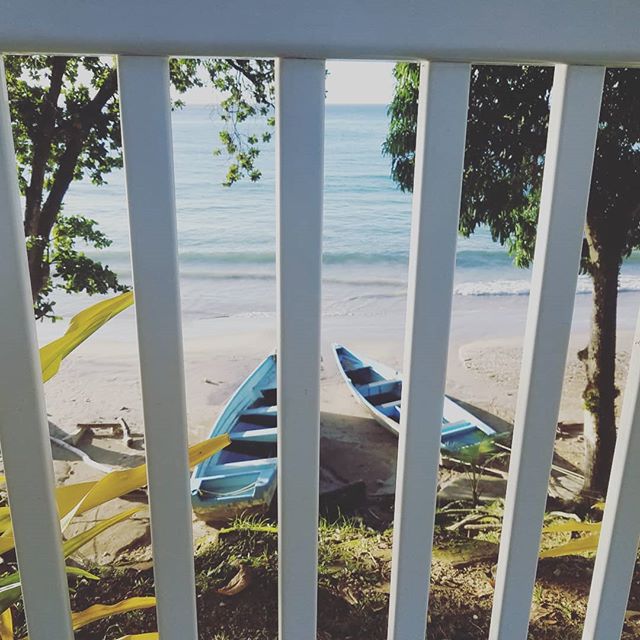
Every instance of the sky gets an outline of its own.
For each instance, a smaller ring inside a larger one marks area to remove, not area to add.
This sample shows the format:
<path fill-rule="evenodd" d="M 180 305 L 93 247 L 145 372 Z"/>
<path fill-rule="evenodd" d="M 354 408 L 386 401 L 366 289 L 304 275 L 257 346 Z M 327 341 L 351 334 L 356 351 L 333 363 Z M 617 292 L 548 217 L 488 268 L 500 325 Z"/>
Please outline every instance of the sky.
<path fill-rule="evenodd" d="M 327 69 L 328 73 L 326 81 L 327 99 L 327 104 L 389 104 L 393 94 L 393 79 L 392 75 L 393 63 L 385 61 L 343 61 L 333 60 L 327 62 Z M 211 88 L 204 87 L 191 90 L 183 98 L 187 104 L 211 104 L 218 101 Z"/>

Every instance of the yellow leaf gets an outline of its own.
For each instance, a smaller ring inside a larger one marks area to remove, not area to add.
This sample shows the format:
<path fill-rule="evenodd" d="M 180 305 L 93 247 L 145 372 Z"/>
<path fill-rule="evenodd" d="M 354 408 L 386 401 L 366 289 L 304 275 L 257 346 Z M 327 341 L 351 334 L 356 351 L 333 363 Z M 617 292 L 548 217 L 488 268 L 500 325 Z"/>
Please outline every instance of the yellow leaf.
<path fill-rule="evenodd" d="M 63 552 L 65 558 L 71 555 L 98 535 L 118 523 L 128 518 L 143 508 L 141 505 L 124 511 L 102 521 L 90 528 L 63 542 Z"/>
<path fill-rule="evenodd" d="M 55 491 L 56 501 L 59 517 L 64 521 L 65 516 L 72 512 L 86 496 L 96 485 L 98 481 L 87 481 L 89 482 L 75 483 L 57 487 Z M 64 532 L 66 525 L 62 527 Z"/>
<path fill-rule="evenodd" d="M 597 549 L 599 538 L 599 532 L 594 534 L 588 535 L 571 541 L 565 544 L 560 545 L 544 551 L 540 553 L 540 558 L 561 557 L 559 556 L 574 555 L 590 552 L 595 552 Z"/>
<path fill-rule="evenodd" d="M 147 484 L 147 471 L 146 464 L 130 469 L 113 471 L 96 482 L 94 487 L 83 497 L 77 506 L 76 514 L 81 514 L 109 501 L 122 496 Z M 222 435 L 199 443 L 189 448 L 188 454 L 190 468 L 211 456 L 229 444 L 230 440 L 229 435 Z"/>
<path fill-rule="evenodd" d="M 62 518 L 72 510 L 97 482 L 95 481 L 76 483 L 56 487 L 55 491 L 59 517 Z M 0 533 L 3 533 L 11 529 L 10 509 L 6 506 L 0 508 Z"/>
<path fill-rule="evenodd" d="M 11 526 L 10 508 L 7 506 L 3 507 L 0 507 L 0 534 L 4 533 L 5 531 L 10 530 Z"/>
<path fill-rule="evenodd" d="M 601 527 L 601 523 L 597 522 L 577 522 L 573 521 L 571 522 L 566 522 L 553 524 L 548 526 L 543 529 L 543 533 L 567 533 L 582 532 L 599 531 Z"/>
<path fill-rule="evenodd" d="M 11 610 L 7 607 L 0 615 L 0 640 L 14 640 L 13 623 Z"/>
<path fill-rule="evenodd" d="M 12 532 L 7 532 L 4 536 L 0 537 L 0 555 L 9 551 L 13 549 L 15 545 L 14 537 Z"/>
<path fill-rule="evenodd" d="M 158 632 L 151 632 L 153 633 L 148 633 L 128 635 L 122 637 L 117 640 L 159 640 L 160 637 Z"/>
<path fill-rule="evenodd" d="M 72 624 L 74 631 L 92 623 L 110 616 L 129 612 L 137 610 L 152 608 L 156 606 L 156 601 L 155 597 L 133 597 L 111 605 L 96 604 L 82 611 L 78 612 L 72 613 Z M 120 639 L 121 640 L 129 639 L 144 640 L 156 640 L 160 636 L 156 633 L 130 635 Z M 27 636 L 21 640 L 29 640 Z"/>
<path fill-rule="evenodd" d="M 40 356 L 43 382 L 46 382 L 57 373 L 63 359 L 90 336 L 112 318 L 133 304 L 134 300 L 132 291 L 128 291 L 115 297 L 100 302 L 85 309 L 72 318 L 65 334 L 61 337 L 46 345 L 40 349 Z"/>
<path fill-rule="evenodd" d="M 119 602 L 112 605 L 107 605 L 97 604 L 79 612 L 72 613 L 72 621 L 73 629 L 77 630 L 89 624 L 110 616 L 137 610 L 152 608 L 156 606 L 156 601 L 155 597 L 133 597 Z"/>
<path fill-rule="evenodd" d="M 56 490 L 56 497 L 59 513 L 62 520 L 61 527 L 63 531 L 74 516 L 88 511 L 113 499 L 118 498 L 146 485 L 147 481 L 146 472 L 146 463 L 130 469 L 116 470 L 106 475 L 96 482 L 88 482 L 60 487 Z M 191 446 L 188 451 L 189 463 L 191 468 L 211 456 L 230 443 L 229 435 L 222 435 Z M 0 536 L 0 555 L 14 548 L 14 539 L 12 531 L 7 531 L 6 535 Z"/>

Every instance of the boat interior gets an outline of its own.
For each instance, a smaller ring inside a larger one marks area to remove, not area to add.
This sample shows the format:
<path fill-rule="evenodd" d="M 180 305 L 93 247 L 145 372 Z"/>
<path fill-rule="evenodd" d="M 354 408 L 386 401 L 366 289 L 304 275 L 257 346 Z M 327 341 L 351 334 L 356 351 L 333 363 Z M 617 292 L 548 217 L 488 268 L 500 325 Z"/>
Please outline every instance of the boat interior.
<path fill-rule="evenodd" d="M 368 365 L 344 347 L 340 346 L 335 349 L 345 374 L 362 397 L 378 411 L 396 423 L 400 423 L 402 381 L 396 378 L 386 378 L 385 375 L 398 375 L 394 372 L 375 369 L 375 363 Z M 442 424 L 442 447 L 450 451 L 457 451 L 467 446 L 476 444 L 486 439 L 488 435 L 492 435 L 493 431 L 474 422 L 464 417 L 465 412 L 450 399 L 445 398 L 444 414 L 450 418 L 443 417 Z"/>
<path fill-rule="evenodd" d="M 277 391 L 275 387 L 269 387 L 259 390 L 257 399 L 241 413 L 229 432 L 231 443 L 221 451 L 217 464 L 223 464 L 273 458 L 277 457 Z"/>
<path fill-rule="evenodd" d="M 400 419 L 400 407 L 402 388 L 401 380 L 384 378 L 382 374 L 371 366 L 365 364 L 343 347 L 338 347 L 337 352 L 346 375 L 363 397 L 379 411 L 398 423 Z"/>

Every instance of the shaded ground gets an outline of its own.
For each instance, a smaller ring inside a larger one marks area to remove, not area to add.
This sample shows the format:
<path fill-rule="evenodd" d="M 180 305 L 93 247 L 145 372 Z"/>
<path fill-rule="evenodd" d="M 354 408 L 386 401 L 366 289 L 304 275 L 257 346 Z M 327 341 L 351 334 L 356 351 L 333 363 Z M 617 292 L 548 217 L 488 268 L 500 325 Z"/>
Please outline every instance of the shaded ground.
<path fill-rule="evenodd" d="M 270 526 L 257 529 L 249 521 L 217 536 L 201 541 L 196 556 L 199 626 L 201 640 L 269 640 L 277 638 L 277 536 Z M 321 527 L 320 534 L 319 579 L 319 640 L 384 640 L 386 633 L 391 553 L 391 533 L 345 522 L 337 525 Z M 493 591 L 493 562 L 488 560 L 460 562 L 461 557 L 475 553 L 486 554 L 486 543 L 474 542 L 439 527 L 437 532 L 429 614 L 428 640 L 484 640 L 488 633 Z M 541 561 L 532 605 L 530 638 L 538 640 L 576 640 L 580 638 L 592 565 L 591 559 L 575 557 Z M 72 591 L 72 609 L 81 610 L 97 602 L 108 603 L 136 595 L 153 595 L 152 571 L 149 562 L 96 569 L 103 576 L 99 583 L 81 580 Z M 156 630 L 154 612 L 123 614 L 77 632 L 78 640 L 112 640 L 125 634 Z M 248 585 L 235 596 L 221 595 L 218 590 L 227 586 L 242 566 Z M 630 608 L 640 608 L 640 574 L 637 570 L 632 589 Z M 624 640 L 640 637 L 640 623 L 628 621 L 623 636 Z"/>

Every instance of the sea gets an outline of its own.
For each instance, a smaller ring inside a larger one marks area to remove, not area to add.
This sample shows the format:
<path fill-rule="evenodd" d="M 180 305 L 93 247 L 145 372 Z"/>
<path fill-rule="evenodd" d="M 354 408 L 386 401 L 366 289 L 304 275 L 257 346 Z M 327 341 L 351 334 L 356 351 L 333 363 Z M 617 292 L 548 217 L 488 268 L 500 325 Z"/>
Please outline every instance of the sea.
<path fill-rule="evenodd" d="M 217 106 L 192 105 L 174 111 L 172 117 L 182 303 L 185 319 L 272 315 L 275 311 L 275 158 L 273 142 L 264 145 L 257 164 L 263 175 L 257 183 L 243 180 L 230 187 L 223 186 L 229 159 L 224 153 L 216 155 L 223 123 Z M 387 107 L 383 105 L 326 105 L 324 232 L 323 243 L 323 316 L 382 316 L 405 308 L 412 195 L 399 190 L 390 177 L 390 159 L 381 153 L 388 125 Z M 454 302 L 480 309 L 498 299 L 521 309 L 530 289 L 530 271 L 516 268 L 504 247 L 493 241 L 487 228 L 479 228 L 470 238 L 458 238 Z M 123 170 L 116 170 L 107 177 L 107 184 L 96 186 L 87 179 L 73 184 L 65 201 L 65 212 L 85 215 L 97 221 L 101 230 L 113 241 L 110 247 L 101 251 L 87 250 L 88 254 L 114 269 L 125 283 L 131 283 L 130 256 L 125 189 Z M 620 281 L 621 296 L 640 293 L 640 256 L 635 254 L 625 263 Z M 87 303 L 83 296 L 57 295 L 57 311 L 67 317 Z M 590 282 L 582 275 L 578 284 L 578 297 L 589 298 Z M 258 133 L 265 129 L 263 121 L 250 122 L 244 133 Z"/>

